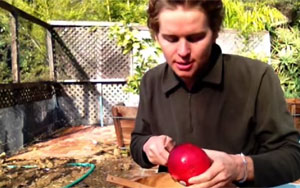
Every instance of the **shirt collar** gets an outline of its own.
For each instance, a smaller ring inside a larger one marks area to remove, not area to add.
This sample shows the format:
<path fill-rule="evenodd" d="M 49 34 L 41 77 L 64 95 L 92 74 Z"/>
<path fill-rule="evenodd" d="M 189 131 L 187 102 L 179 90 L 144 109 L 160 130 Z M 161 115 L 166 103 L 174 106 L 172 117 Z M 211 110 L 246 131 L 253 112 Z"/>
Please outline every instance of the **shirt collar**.
<path fill-rule="evenodd" d="M 178 85 L 180 84 L 180 80 L 177 77 L 173 71 L 166 62 L 165 65 L 165 66 L 163 78 L 162 82 L 163 82 L 162 86 L 163 88 L 163 92 L 166 93 L 177 86 Z"/>
<path fill-rule="evenodd" d="M 223 61 L 221 48 L 216 44 L 214 46 L 213 44 L 212 53 L 210 59 L 210 67 L 207 74 L 202 78 L 202 81 L 218 85 L 219 84 L 221 84 L 223 73 L 222 75 L 223 69 Z"/>
<path fill-rule="evenodd" d="M 222 52 L 220 47 L 216 44 L 213 45 L 211 56 L 210 59 L 210 66 L 208 71 L 206 75 L 199 79 L 196 84 L 199 84 L 199 82 L 205 82 L 217 85 L 221 84 L 222 80 L 223 64 Z M 177 86 L 181 84 L 182 81 L 178 78 L 170 67 L 166 63 L 162 82 L 163 92 L 166 93 L 171 90 Z"/>

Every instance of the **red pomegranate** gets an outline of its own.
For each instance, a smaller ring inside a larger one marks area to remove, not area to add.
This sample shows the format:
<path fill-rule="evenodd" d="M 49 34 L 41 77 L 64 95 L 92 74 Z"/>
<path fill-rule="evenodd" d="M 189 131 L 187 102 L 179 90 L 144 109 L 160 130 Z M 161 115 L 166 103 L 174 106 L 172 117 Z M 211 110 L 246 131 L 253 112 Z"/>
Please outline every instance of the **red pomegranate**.
<path fill-rule="evenodd" d="M 211 164 L 211 160 L 203 150 L 197 146 L 190 143 L 184 143 L 173 148 L 173 149 L 170 153 L 168 160 L 168 168 L 169 172 L 173 179 L 174 179 L 184 185 L 191 185 L 188 183 L 188 179 L 194 176 L 200 175 L 200 174 L 204 172 L 209 168 Z"/>

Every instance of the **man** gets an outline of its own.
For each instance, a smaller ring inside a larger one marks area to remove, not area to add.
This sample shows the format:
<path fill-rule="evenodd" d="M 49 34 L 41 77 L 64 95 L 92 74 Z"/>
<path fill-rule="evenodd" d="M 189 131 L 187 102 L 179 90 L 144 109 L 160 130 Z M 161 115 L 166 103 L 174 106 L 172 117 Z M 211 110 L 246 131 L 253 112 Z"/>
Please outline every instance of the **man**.
<path fill-rule="evenodd" d="M 293 181 L 300 177 L 300 153 L 299 134 L 293 126 L 292 119 L 287 109 L 279 81 L 272 68 L 268 65 L 261 62 L 238 56 L 222 54 L 220 47 L 215 43 L 223 18 L 223 6 L 221 0 L 149 0 L 148 25 L 153 36 L 161 47 L 167 62 L 147 72 L 142 79 L 141 87 L 140 100 L 135 129 L 132 134 L 131 151 L 133 159 L 142 167 L 149 168 L 155 165 L 160 165 L 159 171 L 166 171 L 167 161 L 169 153 L 176 144 L 190 142 L 204 149 L 213 162 L 211 167 L 204 173 L 189 180 L 193 187 L 222 187 L 234 184 L 240 186 L 273 186 Z"/>

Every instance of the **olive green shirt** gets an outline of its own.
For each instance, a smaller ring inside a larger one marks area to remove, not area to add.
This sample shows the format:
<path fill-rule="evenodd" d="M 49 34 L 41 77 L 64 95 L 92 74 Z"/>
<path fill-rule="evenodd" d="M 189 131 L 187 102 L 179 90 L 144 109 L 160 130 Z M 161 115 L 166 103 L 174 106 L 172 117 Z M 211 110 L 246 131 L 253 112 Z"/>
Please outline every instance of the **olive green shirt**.
<path fill-rule="evenodd" d="M 153 166 L 148 160 L 143 150 L 143 144 L 153 135 L 167 135 L 174 139 L 177 144 L 189 142 L 204 148 L 222 151 L 232 154 L 243 153 L 252 157 L 254 164 L 255 178 L 254 182 L 246 182 L 243 186 L 272 186 L 294 181 L 300 177 L 300 153 L 299 134 L 294 127 L 291 115 L 289 114 L 279 80 L 272 67 L 265 63 L 239 56 L 222 54 L 219 46 L 214 45 L 211 57 L 207 69 L 207 74 L 199 76 L 192 89 L 188 90 L 183 83 L 166 63 L 159 65 L 145 74 L 141 83 L 140 100 L 135 128 L 132 134 L 131 151 L 133 159 L 144 168 L 149 168 Z"/>

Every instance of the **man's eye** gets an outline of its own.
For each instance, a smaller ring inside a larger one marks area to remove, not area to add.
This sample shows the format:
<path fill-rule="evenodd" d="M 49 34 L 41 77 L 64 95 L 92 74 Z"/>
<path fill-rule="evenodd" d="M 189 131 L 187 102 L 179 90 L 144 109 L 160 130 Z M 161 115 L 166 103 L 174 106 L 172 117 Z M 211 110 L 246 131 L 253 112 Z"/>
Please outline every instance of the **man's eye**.
<path fill-rule="evenodd" d="M 178 37 L 174 36 L 163 36 L 163 38 L 169 42 L 173 42 L 171 43 L 176 42 L 179 40 Z"/>
<path fill-rule="evenodd" d="M 189 36 L 185 39 L 187 39 L 187 41 L 192 42 L 197 42 L 203 39 L 204 37 L 205 39 L 205 34 L 196 34 L 198 35 L 193 35 Z"/>

